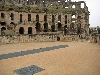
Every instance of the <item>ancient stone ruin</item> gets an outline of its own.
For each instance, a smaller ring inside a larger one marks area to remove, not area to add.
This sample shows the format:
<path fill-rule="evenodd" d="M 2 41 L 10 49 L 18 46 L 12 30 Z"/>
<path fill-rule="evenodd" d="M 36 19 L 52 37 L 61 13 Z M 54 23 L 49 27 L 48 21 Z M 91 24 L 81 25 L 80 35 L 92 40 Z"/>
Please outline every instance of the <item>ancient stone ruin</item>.
<path fill-rule="evenodd" d="M 66 0 L 27 0 L 0 0 L 0 35 L 1 35 L 0 38 L 2 42 L 8 41 L 9 42 L 13 41 L 13 43 L 14 43 L 16 39 L 16 42 L 25 41 L 26 39 L 26 43 L 28 41 L 53 41 L 70 40 L 74 39 L 83 38 L 87 37 L 89 34 L 89 14 L 88 7 L 87 7 L 85 2 L 83 1 L 73 2 L 70 0 L 64 1 Z"/>

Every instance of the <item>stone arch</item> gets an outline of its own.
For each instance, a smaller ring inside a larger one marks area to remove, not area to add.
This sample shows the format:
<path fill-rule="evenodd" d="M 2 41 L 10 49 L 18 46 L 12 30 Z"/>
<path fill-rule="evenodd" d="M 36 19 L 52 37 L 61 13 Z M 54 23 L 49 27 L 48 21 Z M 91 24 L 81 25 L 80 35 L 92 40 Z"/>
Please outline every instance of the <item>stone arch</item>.
<path fill-rule="evenodd" d="M 44 32 L 47 32 L 48 30 L 48 23 L 44 23 Z"/>
<path fill-rule="evenodd" d="M 9 23 L 15 25 L 15 23 L 13 22 Z"/>
<path fill-rule="evenodd" d="M 32 34 L 32 27 L 28 27 L 28 34 Z"/>
<path fill-rule="evenodd" d="M 4 33 L 3 30 L 6 30 L 6 27 L 2 27 L 1 30 L 1 35 L 5 34 Z"/>
<path fill-rule="evenodd" d="M 19 29 L 19 34 L 24 34 L 24 29 L 25 28 L 21 27 Z"/>
<path fill-rule="evenodd" d="M 41 30 L 41 26 L 39 22 L 37 22 L 36 25 L 36 32 L 40 32 Z"/>
<path fill-rule="evenodd" d="M 58 31 L 61 31 L 62 29 L 62 24 L 60 23 L 58 23 Z"/>

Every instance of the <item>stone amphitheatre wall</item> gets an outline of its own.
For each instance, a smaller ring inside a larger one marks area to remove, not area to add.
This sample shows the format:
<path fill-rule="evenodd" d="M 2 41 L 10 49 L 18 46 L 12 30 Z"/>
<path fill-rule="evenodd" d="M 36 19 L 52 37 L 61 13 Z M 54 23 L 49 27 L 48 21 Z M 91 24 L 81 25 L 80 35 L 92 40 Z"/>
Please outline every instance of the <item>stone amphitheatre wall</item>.
<path fill-rule="evenodd" d="M 47 35 L 43 34 L 45 35 L 24 35 L 10 36 L 8 35 L 4 36 L 0 36 L 0 43 L 19 43 L 32 42 L 50 42 L 61 41 L 65 42 L 64 41 L 66 42 L 67 41 L 75 41 L 79 40 L 78 36 L 76 35 L 57 35 L 51 34 Z"/>

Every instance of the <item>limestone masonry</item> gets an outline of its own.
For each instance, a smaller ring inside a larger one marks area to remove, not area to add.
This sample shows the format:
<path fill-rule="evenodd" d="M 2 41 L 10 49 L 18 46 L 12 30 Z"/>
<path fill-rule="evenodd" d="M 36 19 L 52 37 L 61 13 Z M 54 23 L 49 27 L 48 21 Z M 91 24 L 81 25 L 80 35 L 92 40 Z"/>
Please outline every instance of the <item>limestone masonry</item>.
<path fill-rule="evenodd" d="M 63 35 L 63 36 L 67 34 L 72 35 L 74 34 L 75 36 L 77 35 L 79 37 L 83 37 L 83 38 L 88 36 L 89 34 L 89 14 L 88 7 L 87 7 L 85 2 L 83 1 L 73 2 L 70 0 L 64 1 L 66 0 L 27 0 L 0 0 L 0 31 L 0 35 L 4 36 L 5 35 L 18 35 L 27 36 L 31 35 L 32 36 L 36 34 L 37 35 L 42 36 L 42 34 L 48 36 L 55 35 L 59 41 L 61 37 L 60 36 Z M 59 35 L 59 38 L 58 36 Z"/>

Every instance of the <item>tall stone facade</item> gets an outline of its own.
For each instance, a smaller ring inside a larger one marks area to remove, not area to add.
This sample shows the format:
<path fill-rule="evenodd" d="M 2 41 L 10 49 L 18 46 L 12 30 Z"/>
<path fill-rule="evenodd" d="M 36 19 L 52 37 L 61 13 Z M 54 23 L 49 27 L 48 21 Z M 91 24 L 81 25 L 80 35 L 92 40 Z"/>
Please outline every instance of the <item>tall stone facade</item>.
<path fill-rule="evenodd" d="M 81 34 L 85 36 L 87 36 L 89 33 L 89 14 L 88 7 L 87 7 L 85 2 L 83 1 L 73 2 L 70 0 L 65 1 L 63 0 L 27 0 L 1 0 L 0 3 L 0 35 L 4 35 L 3 31 L 6 30 L 11 30 L 19 34 L 36 34 L 42 32 L 63 32 L 67 29 L 69 34 Z"/>

